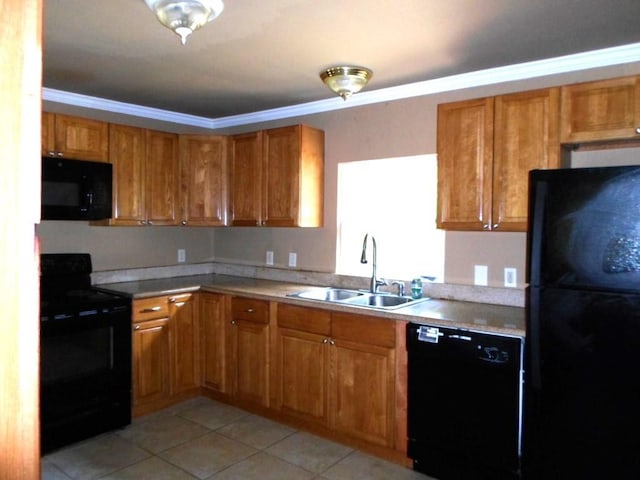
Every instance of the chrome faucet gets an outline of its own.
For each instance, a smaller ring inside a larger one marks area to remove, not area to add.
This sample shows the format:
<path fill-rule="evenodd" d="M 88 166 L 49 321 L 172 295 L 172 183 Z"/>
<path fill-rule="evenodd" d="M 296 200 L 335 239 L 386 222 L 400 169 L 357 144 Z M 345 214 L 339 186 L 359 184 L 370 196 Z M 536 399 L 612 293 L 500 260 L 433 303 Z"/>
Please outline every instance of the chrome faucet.
<path fill-rule="evenodd" d="M 377 269 L 377 247 L 375 239 L 373 236 L 371 236 L 373 252 L 372 267 L 372 276 L 370 282 L 370 289 L 371 293 L 377 293 L 378 287 L 383 286 L 388 284 L 384 279 L 376 279 Z M 363 242 L 361 258 L 360 262 L 364 264 L 368 263 L 366 256 L 366 250 L 367 246 L 368 234 L 365 235 Z"/>

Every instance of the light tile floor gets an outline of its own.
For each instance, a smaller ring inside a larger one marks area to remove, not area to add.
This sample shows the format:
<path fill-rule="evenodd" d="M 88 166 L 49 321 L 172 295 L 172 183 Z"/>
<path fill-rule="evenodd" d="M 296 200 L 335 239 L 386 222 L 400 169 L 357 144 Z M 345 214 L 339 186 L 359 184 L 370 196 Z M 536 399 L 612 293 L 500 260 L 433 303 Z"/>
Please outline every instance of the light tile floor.
<path fill-rule="evenodd" d="M 128 427 L 80 442 L 42 457 L 42 478 L 46 480 L 93 479 L 124 480 L 253 480 L 303 480 L 307 479 L 328 480 L 427 480 L 431 478 L 406 468 L 371 456 L 334 442 L 285 426 L 234 407 L 200 397 L 154 414 L 137 419 Z"/>

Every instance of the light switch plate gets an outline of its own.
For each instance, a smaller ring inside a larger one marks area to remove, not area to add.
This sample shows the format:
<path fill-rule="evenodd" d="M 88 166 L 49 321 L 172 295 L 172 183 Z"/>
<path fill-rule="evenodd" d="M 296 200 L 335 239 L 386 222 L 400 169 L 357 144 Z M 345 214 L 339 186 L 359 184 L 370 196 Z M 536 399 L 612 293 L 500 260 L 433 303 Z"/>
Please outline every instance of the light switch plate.
<path fill-rule="evenodd" d="M 474 285 L 484 286 L 488 286 L 488 266 L 484 265 L 474 265 Z"/>
<path fill-rule="evenodd" d="M 180 263 L 184 263 L 186 260 L 186 250 L 184 249 L 178 249 L 177 256 L 177 261 Z"/>
<path fill-rule="evenodd" d="M 507 287 L 516 287 L 517 285 L 517 270 L 516 268 L 506 267 L 508 268 L 504 268 L 504 286 Z"/>
<path fill-rule="evenodd" d="M 266 265 L 273 265 L 274 263 L 274 252 L 272 251 L 266 251 Z"/>
<path fill-rule="evenodd" d="M 288 266 L 291 267 L 296 267 L 297 263 L 297 254 L 293 252 L 290 252 L 289 255 L 289 259 Z"/>

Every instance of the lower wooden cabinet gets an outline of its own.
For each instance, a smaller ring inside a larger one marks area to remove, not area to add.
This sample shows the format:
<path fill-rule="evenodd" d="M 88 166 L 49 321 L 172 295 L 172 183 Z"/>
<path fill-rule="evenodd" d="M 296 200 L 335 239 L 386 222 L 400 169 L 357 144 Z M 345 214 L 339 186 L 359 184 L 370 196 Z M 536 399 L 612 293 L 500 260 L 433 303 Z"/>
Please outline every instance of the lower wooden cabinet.
<path fill-rule="evenodd" d="M 397 409 L 402 410 L 402 401 L 397 400 L 398 371 L 396 345 L 397 326 L 395 321 L 365 315 L 330 311 L 252 298 L 205 292 L 134 300 L 133 305 L 133 391 L 134 415 L 145 414 L 201 393 L 265 414 L 271 412 L 280 419 L 294 419 L 301 425 L 314 426 L 341 439 L 351 439 L 360 443 L 400 451 L 404 448 Z"/>
<path fill-rule="evenodd" d="M 325 425 L 332 430 L 380 446 L 393 447 L 395 438 L 395 324 L 391 321 L 367 316 L 324 311 L 290 305 L 280 304 L 278 308 L 278 321 L 276 374 L 277 406 L 282 412 Z"/>
<path fill-rule="evenodd" d="M 226 336 L 227 328 L 227 322 L 225 304 L 228 297 L 218 294 L 202 292 L 198 294 L 200 326 L 201 379 L 201 384 L 203 388 L 223 394 L 228 394 L 229 390 L 226 372 L 228 363 L 227 354 L 228 349 Z"/>
<path fill-rule="evenodd" d="M 164 407 L 178 400 L 198 393 L 200 383 L 199 366 L 199 351 L 197 341 L 199 335 L 195 305 L 196 299 L 193 294 L 174 295 L 133 300 L 133 415 L 141 415 Z"/>
<path fill-rule="evenodd" d="M 230 325 L 228 334 L 229 362 L 227 371 L 232 383 L 231 393 L 235 400 L 242 402 L 264 406 L 269 406 L 269 335 L 270 331 L 269 322 L 269 302 L 255 299 L 239 297 L 232 297 L 231 304 Z"/>
<path fill-rule="evenodd" d="M 170 397 L 169 384 L 170 357 L 169 352 L 169 318 L 165 317 L 146 321 L 134 323 L 133 344 L 133 398 L 134 414 L 144 405 L 150 405 L 166 401 Z"/>

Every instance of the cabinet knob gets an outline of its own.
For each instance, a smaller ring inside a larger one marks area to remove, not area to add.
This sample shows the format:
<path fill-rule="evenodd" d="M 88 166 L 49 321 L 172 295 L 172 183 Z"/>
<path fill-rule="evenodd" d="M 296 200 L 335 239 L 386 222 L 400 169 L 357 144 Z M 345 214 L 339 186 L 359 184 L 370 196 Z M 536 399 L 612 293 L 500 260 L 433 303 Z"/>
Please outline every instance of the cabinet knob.
<path fill-rule="evenodd" d="M 64 153 L 62 152 L 56 152 L 56 156 L 61 157 L 65 156 L 64 155 Z"/>
<path fill-rule="evenodd" d="M 253 308 L 249 308 L 245 311 L 248 313 L 254 313 L 254 309 Z"/>
<path fill-rule="evenodd" d="M 326 344 L 330 341 L 326 338 L 324 338 L 322 342 L 324 344 Z"/>
<path fill-rule="evenodd" d="M 140 330 L 140 325 L 135 325 L 134 329 L 136 330 Z"/>
<path fill-rule="evenodd" d="M 335 345 L 335 340 L 332 339 L 329 341 L 330 345 Z"/>
<path fill-rule="evenodd" d="M 235 325 L 236 323 L 236 321 L 235 320 L 231 320 L 230 323 L 230 324 Z"/>
<path fill-rule="evenodd" d="M 146 224 L 149 225 L 153 225 L 153 222 L 151 221 L 147 221 Z"/>
<path fill-rule="evenodd" d="M 138 223 L 141 225 L 145 225 L 146 223 L 144 220 L 140 220 Z"/>
<path fill-rule="evenodd" d="M 636 133 L 639 134 L 640 134 L 640 127 L 637 127 L 635 130 Z"/>
<path fill-rule="evenodd" d="M 177 299 L 174 297 L 172 297 L 168 299 L 169 303 L 176 303 Z"/>
<path fill-rule="evenodd" d="M 496 224 L 493 224 L 492 229 L 495 230 L 499 228 L 499 224 L 498 223 L 494 223 Z"/>
<path fill-rule="evenodd" d="M 185 220 L 184 220 L 180 223 L 184 226 L 188 225 L 187 224 L 187 221 Z"/>
<path fill-rule="evenodd" d="M 487 224 L 483 224 L 482 229 L 485 230 L 489 230 L 489 225 Z"/>

